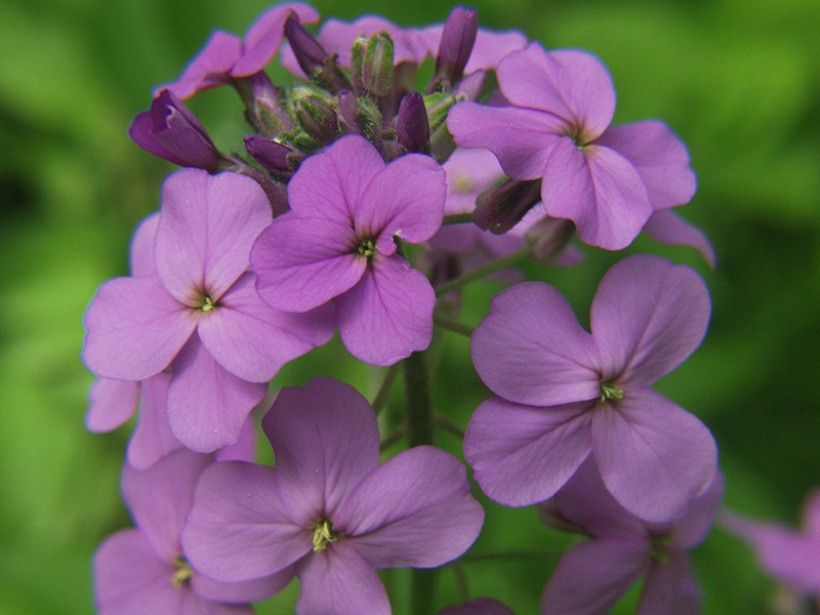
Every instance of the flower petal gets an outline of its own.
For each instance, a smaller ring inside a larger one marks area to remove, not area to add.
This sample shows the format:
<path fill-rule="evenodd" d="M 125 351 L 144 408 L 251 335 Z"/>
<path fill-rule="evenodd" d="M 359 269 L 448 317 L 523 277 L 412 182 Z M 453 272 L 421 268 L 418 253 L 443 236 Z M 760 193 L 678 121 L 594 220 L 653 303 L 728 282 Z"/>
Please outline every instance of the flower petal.
<path fill-rule="evenodd" d="M 265 383 L 252 383 L 244 381 L 227 371 L 216 362 L 197 337 L 184 348 L 174 365 L 174 371 L 168 394 L 168 415 L 172 433 L 186 447 L 199 452 L 211 452 L 234 443 L 239 439 L 244 422 L 252 409 L 265 395 L 266 387 Z"/>
<path fill-rule="evenodd" d="M 410 266 L 405 259 L 398 255 L 384 256 L 377 252 L 369 268 L 358 284 L 337 299 L 337 311 L 341 338 L 347 349 L 359 359 L 373 365 L 391 365 L 417 351 L 425 350 L 431 342 L 433 329 L 432 315 L 435 304 L 435 292 L 425 276 Z"/>
<path fill-rule="evenodd" d="M 96 432 L 105 432 L 112 431 L 126 422 L 133 414 L 136 407 L 139 393 L 139 384 L 135 382 L 103 378 L 99 378 L 93 384 L 89 395 L 90 403 L 86 418 L 86 426 L 89 431 Z"/>
<path fill-rule="evenodd" d="M 297 615 L 310 615 L 322 613 L 332 613 L 336 615 L 359 615 L 364 612 L 370 615 L 390 615 L 391 611 L 387 594 L 379 578 L 367 562 L 346 541 L 339 541 L 323 552 L 312 554 L 300 564 L 298 572 L 301 589 L 296 608 Z"/>
<path fill-rule="evenodd" d="M 229 72 L 241 55 L 241 40 L 237 36 L 221 31 L 215 31 L 208 40 L 200 52 L 193 58 L 177 81 L 157 88 L 155 95 L 162 89 L 169 89 L 177 98 L 186 99 L 201 91 L 221 85 L 230 81 Z"/>
<path fill-rule="evenodd" d="M 154 213 L 145 218 L 138 226 L 132 237 L 129 253 L 129 257 L 130 269 L 132 276 L 137 277 L 156 274 L 156 268 L 154 260 L 154 245 L 159 222 L 159 213 Z"/>
<path fill-rule="evenodd" d="M 345 493 L 352 489 L 370 472 L 378 466 L 379 438 L 374 412 L 366 400 L 352 387 L 329 378 L 317 378 L 308 382 L 304 388 L 292 387 L 282 390 L 262 422 L 263 428 L 271 443 L 276 457 L 276 469 L 282 482 L 293 486 L 288 503 L 293 506 L 293 515 L 315 523 L 324 515 L 332 515 Z"/>
<path fill-rule="evenodd" d="M 492 302 L 490 312 L 476 329 L 471 339 L 471 352 L 474 365 L 480 377 L 493 392 L 508 400 L 528 405 L 546 406 L 598 398 L 600 393 L 595 351 L 592 337 L 582 329 L 566 299 L 555 289 L 543 283 L 528 282 L 516 285 L 496 295 Z"/>
<path fill-rule="evenodd" d="M 174 437 L 169 424 L 167 409 L 167 394 L 171 376 L 162 372 L 140 383 L 140 403 L 138 420 L 134 431 L 128 444 L 127 453 L 128 463 L 136 469 L 146 469 L 170 453 L 182 447 L 181 443 Z"/>
<path fill-rule="evenodd" d="M 698 419 L 664 397 L 648 389 L 625 389 L 623 399 L 617 402 L 617 406 L 606 403 L 595 409 L 592 415 L 592 447 L 597 466 L 604 484 L 617 501 L 630 512 L 647 521 L 663 523 L 681 515 L 692 500 L 702 492 L 715 475 L 717 461 L 717 452 L 714 439 L 709 431 Z"/>
<path fill-rule="evenodd" d="M 143 380 L 159 372 L 168 366 L 194 331 L 196 321 L 189 308 L 181 304 L 165 290 L 157 275 L 138 278 L 116 278 L 100 287 L 85 316 L 86 334 L 83 357 L 88 368 L 96 374 L 108 378 L 127 380 Z"/>
<path fill-rule="evenodd" d="M 353 287 L 361 278 L 367 266 L 367 258 L 356 254 L 355 234 L 347 222 L 313 217 L 306 218 L 292 212 L 279 217 L 261 233 L 251 253 L 252 270 L 257 274 L 257 292 L 266 303 L 275 308 L 289 311 L 304 312 L 315 308 Z"/>
<path fill-rule="evenodd" d="M 473 415 L 466 431 L 464 442 L 465 457 L 475 472 L 475 479 L 490 498 L 507 506 L 524 506 L 543 501 L 551 497 L 566 483 L 591 451 L 589 423 L 587 412 L 588 402 L 545 408 L 517 405 L 494 397 L 482 403 Z"/>
<path fill-rule="evenodd" d="M 698 347 L 705 334 L 710 314 L 709 294 L 703 281 L 697 273 L 688 267 L 675 265 L 663 259 L 645 255 L 635 255 L 620 261 L 607 272 L 600 283 L 591 307 L 591 329 L 601 357 L 601 366 L 604 378 L 617 378 L 621 381 L 649 385 L 675 368 Z"/>
<path fill-rule="evenodd" d="M 362 557 L 372 566 L 378 568 L 409 567 L 436 567 L 462 555 L 476 539 L 483 524 L 484 514 L 482 507 L 470 494 L 470 487 L 464 466 L 451 455 L 431 446 L 419 446 L 401 453 L 366 476 L 352 492 L 347 495 L 333 517 L 334 524 Z"/>
<path fill-rule="evenodd" d="M 691 247 L 699 251 L 712 269 L 716 267 L 716 255 L 714 249 L 703 231 L 687 222 L 675 212 L 667 210 L 653 212 L 644 227 L 643 231 L 657 242 L 668 245 L 681 245 Z"/>
<path fill-rule="evenodd" d="M 290 566 L 275 574 L 248 581 L 227 583 L 215 580 L 205 575 L 196 573 L 192 576 L 191 583 L 193 588 L 196 593 L 209 600 L 231 603 L 246 603 L 266 600 L 280 591 L 291 582 L 295 575 L 295 566 Z"/>
<path fill-rule="evenodd" d="M 680 546 L 688 549 L 697 545 L 705 539 L 712 525 L 724 494 L 724 482 L 721 472 L 718 470 L 706 490 L 693 501 L 683 518 L 674 523 L 674 533 Z"/>
<path fill-rule="evenodd" d="M 682 550 L 671 550 L 663 561 L 654 559 L 647 573 L 646 579 L 636 611 L 636 615 L 699 615 L 701 611 L 700 590 L 692 570 L 688 554 Z"/>

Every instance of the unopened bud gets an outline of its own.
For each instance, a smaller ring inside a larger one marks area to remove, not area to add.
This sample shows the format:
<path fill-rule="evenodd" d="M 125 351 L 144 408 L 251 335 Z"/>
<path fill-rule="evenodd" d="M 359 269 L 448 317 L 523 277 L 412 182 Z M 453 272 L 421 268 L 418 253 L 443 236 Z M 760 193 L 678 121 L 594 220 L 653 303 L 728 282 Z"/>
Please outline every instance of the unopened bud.
<path fill-rule="evenodd" d="M 244 139 L 246 150 L 256 161 L 270 172 L 283 177 L 289 177 L 302 159 L 302 155 L 283 144 L 268 138 L 260 136 L 249 136 Z"/>
<path fill-rule="evenodd" d="M 393 86 L 393 80 L 394 46 L 392 38 L 385 32 L 381 32 L 368 39 L 360 38 L 355 41 L 352 51 L 353 75 L 354 85 L 359 93 L 375 98 L 384 97 L 391 93 Z"/>
<path fill-rule="evenodd" d="M 476 11 L 457 6 L 449 15 L 443 29 L 437 56 L 434 82 L 443 82 L 452 87 L 460 80 L 475 43 L 477 32 L 477 16 Z"/>
<path fill-rule="evenodd" d="M 288 18 L 284 27 L 284 33 L 291 47 L 297 62 L 307 77 L 311 77 L 314 70 L 322 68 L 328 55 L 322 46 L 301 24 L 297 15 L 293 12 Z"/>
<path fill-rule="evenodd" d="M 321 144 L 327 144 L 334 140 L 339 132 L 339 127 L 337 113 L 331 104 L 317 94 L 307 93 L 296 98 L 294 102 L 294 113 L 301 128 L 312 138 Z"/>
<path fill-rule="evenodd" d="M 262 134 L 272 137 L 291 131 L 293 127 L 293 122 L 281 104 L 279 93 L 265 72 L 259 72 L 244 80 L 235 82 L 246 106 L 246 118 L 251 125 Z"/>
<path fill-rule="evenodd" d="M 427 113 L 422 96 L 416 92 L 410 92 L 402 98 L 396 121 L 396 135 L 399 142 L 408 152 L 426 152 L 428 148 L 430 129 L 428 122 Z"/>
<path fill-rule="evenodd" d="M 527 181 L 509 179 L 500 186 L 487 189 L 477 198 L 477 204 L 474 216 L 474 221 L 478 226 L 495 234 L 503 234 L 517 224 L 531 208 L 541 200 L 540 192 L 541 180 Z"/>
<path fill-rule="evenodd" d="M 357 133 L 360 132 L 357 116 L 358 116 L 358 105 L 356 96 L 350 90 L 341 90 L 337 96 L 339 113 L 339 117 L 344 125 L 344 128 L 349 132 Z"/>
<path fill-rule="evenodd" d="M 553 263 L 558 255 L 562 253 L 569 243 L 574 233 L 574 224 L 569 220 L 554 218 L 547 216 L 537 222 L 527 231 L 525 236 L 527 241 L 532 247 L 533 257 L 541 263 Z"/>

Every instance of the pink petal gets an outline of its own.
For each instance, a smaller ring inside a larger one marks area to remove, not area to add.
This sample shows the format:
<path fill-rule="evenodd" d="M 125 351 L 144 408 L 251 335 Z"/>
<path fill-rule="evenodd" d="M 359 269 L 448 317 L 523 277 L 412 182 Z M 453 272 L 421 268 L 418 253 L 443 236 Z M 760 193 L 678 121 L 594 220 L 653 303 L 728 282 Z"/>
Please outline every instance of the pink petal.
<path fill-rule="evenodd" d="M 356 254 L 356 240 L 354 232 L 347 222 L 313 217 L 302 217 L 294 211 L 277 218 L 259 237 L 251 253 L 252 270 L 257 274 L 257 291 L 264 302 L 275 308 L 289 311 L 304 312 L 320 306 L 354 286 L 362 277 L 367 266 L 367 258 Z"/>
<path fill-rule="evenodd" d="M 659 243 L 670 245 L 682 245 L 694 248 L 701 253 L 709 266 L 714 269 L 716 265 L 716 255 L 714 249 L 703 231 L 688 223 L 675 212 L 667 210 L 653 212 L 644 227 L 643 231 Z"/>
<path fill-rule="evenodd" d="M 503 58 L 514 51 L 522 49 L 527 45 L 527 37 L 517 30 L 495 31 L 480 28 L 477 33 L 474 47 L 464 71 L 468 75 L 478 70 L 495 70 L 498 65 Z"/>
<path fill-rule="evenodd" d="M 701 611 L 700 591 L 691 566 L 689 557 L 685 550 L 671 550 L 663 561 L 654 560 L 649 568 L 635 615 L 699 615 Z"/>
<path fill-rule="evenodd" d="M 171 378 L 169 374 L 162 372 L 140 383 L 140 406 L 137 424 L 129 442 L 127 450 L 127 459 L 129 464 L 137 469 L 146 469 L 170 453 L 182 447 L 181 443 L 174 437 L 169 424 L 167 410 L 167 393 Z"/>
<path fill-rule="evenodd" d="M 154 213 L 144 219 L 139 225 L 133 234 L 130 246 L 129 257 L 130 269 L 132 276 L 138 277 L 156 274 L 156 267 L 154 261 L 154 244 L 159 222 L 159 213 Z"/>
<path fill-rule="evenodd" d="M 609 403 L 602 404 L 592 412 L 592 447 L 597 466 L 604 484 L 617 501 L 630 512 L 647 521 L 661 523 L 669 521 L 681 514 L 690 502 L 702 492 L 715 475 L 717 452 L 715 442 L 710 432 L 698 419 L 664 397 L 648 389 L 624 389 L 624 398 L 614 406 Z"/>
<path fill-rule="evenodd" d="M 600 60 L 593 55 L 585 52 L 570 50 L 547 52 L 537 43 L 531 43 L 526 49 L 512 53 L 501 61 L 497 70 L 500 89 L 506 98 L 516 106 L 541 110 L 559 116 L 566 124 L 580 131 L 582 143 L 587 144 L 602 134 L 612 120 L 615 107 L 615 93 L 611 78 Z"/>
<path fill-rule="evenodd" d="M 241 41 L 237 36 L 221 31 L 216 31 L 211 36 L 202 49 L 189 64 L 177 81 L 160 87 L 155 90 L 155 94 L 162 89 L 168 89 L 179 99 L 186 99 L 201 91 L 227 83 L 230 79 L 229 72 L 241 55 Z"/>
<path fill-rule="evenodd" d="M 256 423 L 252 413 L 246 420 L 244 424 L 238 441 L 219 450 L 214 458 L 218 461 L 244 461 L 252 463 L 256 458 L 257 442 Z M 267 399 L 263 399 L 254 410 L 255 411 L 260 409 L 265 412 L 269 410 L 270 404 Z"/>
<path fill-rule="evenodd" d="M 543 283 L 528 282 L 519 284 L 498 294 L 493 300 L 489 314 L 478 326 L 471 339 L 471 350 L 474 365 L 480 377 L 493 392 L 504 398 L 518 403 L 541 406 L 595 399 L 600 395 L 596 356 L 592 337 L 581 328 L 567 300 L 555 289 Z"/>
<path fill-rule="evenodd" d="M 200 307 L 205 294 L 216 302 L 248 267 L 250 249 L 259 234 L 271 221 L 270 204 L 264 192 L 253 179 L 233 173 L 224 173 L 214 176 L 198 169 L 184 169 L 173 174 L 163 186 L 163 201 L 156 241 L 155 253 L 157 268 L 165 286 L 180 301 L 192 307 Z"/>
<path fill-rule="evenodd" d="M 539 179 L 544 176 L 544 170 L 551 151 L 564 138 L 560 136 L 563 125 L 555 116 L 534 110 L 511 107 L 489 107 L 470 102 L 456 104 L 447 117 L 447 126 L 459 147 L 489 149 L 498 159 L 504 171 L 513 178 L 525 180 Z"/>
<path fill-rule="evenodd" d="M 100 287 L 85 316 L 86 335 L 83 357 L 90 370 L 103 377 L 125 380 L 143 380 L 159 372 L 168 366 L 194 331 L 196 320 L 190 309 L 180 303 L 167 292 L 156 275 L 139 278 L 116 278 Z"/>
<path fill-rule="evenodd" d="M 462 555 L 477 538 L 483 524 L 484 514 L 482 507 L 470 494 L 470 487 L 464 466 L 451 455 L 431 446 L 421 446 L 404 451 L 366 476 L 352 492 L 346 496 L 333 517 L 334 526 L 344 534 L 359 554 L 372 566 L 378 568 L 439 566 Z"/>
<path fill-rule="evenodd" d="M 589 420 L 586 403 L 540 408 L 519 405 L 493 398 L 482 403 L 474 413 L 466 432 L 464 442 L 465 457 L 475 472 L 475 479 L 491 499 L 508 506 L 524 506 L 543 501 L 551 497 L 566 483 L 591 451 Z"/>
<path fill-rule="evenodd" d="M 368 270 L 357 285 L 337 299 L 337 311 L 341 338 L 347 349 L 357 358 L 373 365 L 391 365 L 417 351 L 425 350 L 431 342 L 433 329 L 432 313 L 435 306 L 434 290 L 425 276 L 411 267 L 404 258 L 397 255 L 384 256 L 377 252 Z"/>
<path fill-rule="evenodd" d="M 139 391 L 139 386 L 138 382 L 99 378 L 93 384 L 89 395 L 90 403 L 86 418 L 86 428 L 93 432 L 109 432 L 124 424 L 133 414 L 136 407 Z"/>
<path fill-rule="evenodd" d="M 565 137 L 551 150 L 545 166 L 541 194 L 546 213 L 554 217 L 570 219 L 575 222 L 579 236 L 585 243 L 611 250 L 622 249 L 631 243 L 643 227 L 652 212 L 643 183 L 634 167 L 624 158 L 612 150 L 596 145 L 586 146 L 581 152 L 569 137 Z"/>
<path fill-rule="evenodd" d="M 474 211 L 476 204 L 476 197 L 484 190 L 503 177 L 503 172 L 495 156 L 488 150 L 479 148 L 475 149 L 465 149 L 457 148 L 443 165 L 447 178 L 448 193 L 445 208 L 445 214 L 468 213 Z"/>
<path fill-rule="evenodd" d="M 696 188 L 696 179 L 690 165 L 689 155 L 685 145 L 664 123 L 654 120 L 633 123 L 609 127 L 595 142 L 614 150 L 624 157 L 635 167 L 644 183 L 651 203 L 654 209 L 658 210 L 688 203 L 694 195 Z"/>
<path fill-rule="evenodd" d="M 639 578 L 648 565 L 648 544 L 611 539 L 590 541 L 574 547 L 561 558 L 556 569 L 545 588 L 541 600 L 541 615 L 605 615 L 614 604 Z"/>
<path fill-rule="evenodd" d="M 331 516 L 346 493 L 354 488 L 364 477 L 378 466 L 379 437 L 374 413 L 367 401 L 352 387 L 329 378 L 317 378 L 310 381 L 304 388 L 292 387 L 282 390 L 272 408 L 262 421 L 263 428 L 271 443 L 276 457 L 276 469 L 283 484 L 293 485 L 289 496 L 289 505 L 293 506 L 293 516 L 316 522 L 324 515 Z"/>
<path fill-rule="evenodd" d="M 698 347 L 705 334 L 710 314 L 710 300 L 705 284 L 698 274 L 688 267 L 675 265 L 665 260 L 653 256 L 635 255 L 620 261 L 607 272 L 600 283 L 591 307 L 591 328 L 600 353 L 604 378 L 617 378 L 621 381 L 649 385 L 675 368 Z"/>
<path fill-rule="evenodd" d="M 295 567 L 291 566 L 275 574 L 248 581 L 228 583 L 215 580 L 205 575 L 195 573 L 191 580 L 191 585 L 196 593 L 209 600 L 232 603 L 245 603 L 266 600 L 280 591 L 289 584 L 295 575 Z"/>
<path fill-rule="evenodd" d="M 291 520 L 284 507 L 284 496 L 271 468 L 240 462 L 214 463 L 203 472 L 194 495 L 194 504 L 183 532 L 182 541 L 185 554 L 196 569 L 218 581 L 229 582 L 249 581 L 288 570 L 292 564 L 311 552 L 311 532 Z"/>
<path fill-rule="evenodd" d="M 308 615 L 330 613 L 337 615 L 390 615 L 391 611 L 387 594 L 379 578 L 366 561 L 344 540 L 331 545 L 326 551 L 312 554 L 299 566 L 298 574 L 301 588 L 295 612 L 300 615 Z"/>
<path fill-rule="evenodd" d="M 186 447 L 199 452 L 211 452 L 234 443 L 239 439 L 244 422 L 252 409 L 265 396 L 266 384 L 247 382 L 233 375 L 218 364 L 197 337 L 191 340 L 175 363 L 172 381 L 168 393 L 168 415 L 172 433 Z"/>

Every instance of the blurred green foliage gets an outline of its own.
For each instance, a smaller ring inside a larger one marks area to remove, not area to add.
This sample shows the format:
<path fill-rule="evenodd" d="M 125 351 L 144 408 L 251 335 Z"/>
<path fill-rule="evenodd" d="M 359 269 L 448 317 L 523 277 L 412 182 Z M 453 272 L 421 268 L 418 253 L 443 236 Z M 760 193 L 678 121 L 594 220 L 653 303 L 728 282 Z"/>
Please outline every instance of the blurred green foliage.
<path fill-rule="evenodd" d="M 241 33 L 267 4 L 262 0 L 228 4 L 211 0 L 104 2 L 100 0 L 0 0 L 0 400 L 0 613 L 9 614 L 91 613 L 90 556 L 104 536 L 130 523 L 119 499 L 118 482 L 127 429 L 103 437 L 86 433 L 82 424 L 91 377 L 79 362 L 83 311 L 100 282 L 126 272 L 127 241 L 137 221 L 157 207 L 160 183 L 171 167 L 141 152 L 126 137 L 132 115 L 148 107 L 153 86 L 174 78 L 215 27 Z M 705 345 L 659 388 L 705 420 L 717 436 L 728 485 L 726 505 L 749 515 L 795 524 L 804 493 L 820 484 L 820 413 L 818 392 L 820 321 L 820 251 L 817 39 L 820 7 L 814 0 L 574 1 L 476 1 L 482 26 L 520 29 L 549 47 L 582 47 L 597 53 L 611 69 L 619 94 L 618 121 L 663 117 L 688 143 L 701 186 L 695 199 L 682 213 L 708 232 L 717 249 L 720 264 L 713 273 L 689 249 L 663 249 L 643 238 L 629 251 L 653 251 L 697 267 L 713 290 L 714 318 Z M 540 590 L 569 539 L 542 527 L 533 509 L 507 510 L 487 502 L 487 524 L 473 552 L 538 547 L 556 555 L 535 561 L 475 561 L 464 564 L 472 594 L 495 594 L 522 614 L 536 612 Z M 755 566 L 749 549 L 717 529 L 694 557 L 705 595 L 706 614 L 766 613 L 775 587 Z M 446 332 L 435 348 L 436 406 L 462 426 L 486 392 L 470 366 L 467 342 Z M 380 12 L 400 24 L 419 25 L 443 20 L 450 7 L 442 3 L 327 1 L 314 3 L 323 15 L 350 19 L 367 11 Z M 571 298 L 583 320 L 599 277 L 620 255 L 587 250 L 587 262 L 568 271 L 529 267 L 528 274 L 555 284 Z M 345 353 L 334 344 L 287 367 L 279 383 L 304 382 L 310 374 L 333 373 L 372 396 L 379 383 L 379 371 L 351 364 L 337 372 Z M 242 133 L 239 102 L 229 90 L 201 95 L 192 105 L 219 144 L 234 144 Z M 476 325 L 499 286 L 487 281 L 467 291 L 463 320 Z M 399 614 L 408 591 L 405 571 L 384 573 Z M 263 613 L 289 613 L 297 592 L 296 584 L 259 609 Z M 440 574 L 439 603 L 456 602 L 459 593 L 452 568 Z M 460 455 L 460 442 L 443 431 L 437 443 Z M 395 421 L 401 404 L 397 385 L 385 421 Z M 634 590 L 618 608 L 630 613 L 636 596 Z"/>

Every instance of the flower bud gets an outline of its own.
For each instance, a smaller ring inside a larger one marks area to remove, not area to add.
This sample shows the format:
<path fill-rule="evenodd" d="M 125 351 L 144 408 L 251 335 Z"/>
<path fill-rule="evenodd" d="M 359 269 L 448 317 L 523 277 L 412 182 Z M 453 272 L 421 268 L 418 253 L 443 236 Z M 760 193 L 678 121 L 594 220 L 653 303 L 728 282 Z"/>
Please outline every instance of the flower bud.
<path fill-rule="evenodd" d="M 485 190 L 477 199 L 477 204 L 474 216 L 474 221 L 478 226 L 495 234 L 503 234 L 517 224 L 531 208 L 541 200 L 540 192 L 541 180 L 525 181 L 509 179 L 501 185 Z"/>
<path fill-rule="evenodd" d="M 396 135 L 399 142 L 408 152 L 427 152 L 430 132 L 426 110 L 422 96 L 416 92 L 410 92 L 402 98 L 396 122 Z"/>
<path fill-rule="evenodd" d="M 434 82 L 444 82 L 451 87 L 460 81 L 476 40 L 477 30 L 477 15 L 475 10 L 456 6 L 450 14 L 444 26 L 438 50 Z"/>
<path fill-rule="evenodd" d="M 312 138 L 322 145 L 332 142 L 339 133 L 339 127 L 337 113 L 330 103 L 315 93 L 307 93 L 297 97 L 294 102 L 294 113 L 301 128 Z"/>
<path fill-rule="evenodd" d="M 246 108 L 246 118 L 251 125 L 261 133 L 271 137 L 293 130 L 293 122 L 281 104 L 278 90 L 270 80 L 266 73 L 260 72 L 243 81 L 237 86 L 245 102 Z"/>
<path fill-rule="evenodd" d="M 301 24 L 297 15 L 293 12 L 288 18 L 284 27 L 284 33 L 291 47 L 298 64 L 306 76 L 310 77 L 315 70 L 322 68 L 328 55 L 322 46 Z"/>
<path fill-rule="evenodd" d="M 337 94 L 339 114 L 345 129 L 349 132 L 356 133 L 360 132 L 358 117 L 358 105 L 356 96 L 350 90 L 342 90 Z"/>
<path fill-rule="evenodd" d="M 554 262 L 556 258 L 568 245 L 574 233 L 574 226 L 571 221 L 547 216 L 537 222 L 527 231 L 525 236 L 527 241 L 532 247 L 533 257 L 540 262 L 550 264 Z"/>
<path fill-rule="evenodd" d="M 133 121 L 128 132 L 133 141 L 144 150 L 179 166 L 200 168 L 212 172 L 216 170 L 223 159 L 202 126 L 191 112 L 167 89 L 162 89 L 153 101 L 149 111 L 138 114 Z"/>
<path fill-rule="evenodd" d="M 256 161 L 270 172 L 283 177 L 289 177 L 302 159 L 302 155 L 283 144 L 268 138 L 260 136 L 249 136 L 244 139 L 246 150 Z"/>
<path fill-rule="evenodd" d="M 376 98 L 384 97 L 391 93 L 393 85 L 394 46 L 392 38 L 384 31 L 368 39 L 360 38 L 355 41 L 352 51 L 353 74 L 354 86 L 359 93 Z"/>

